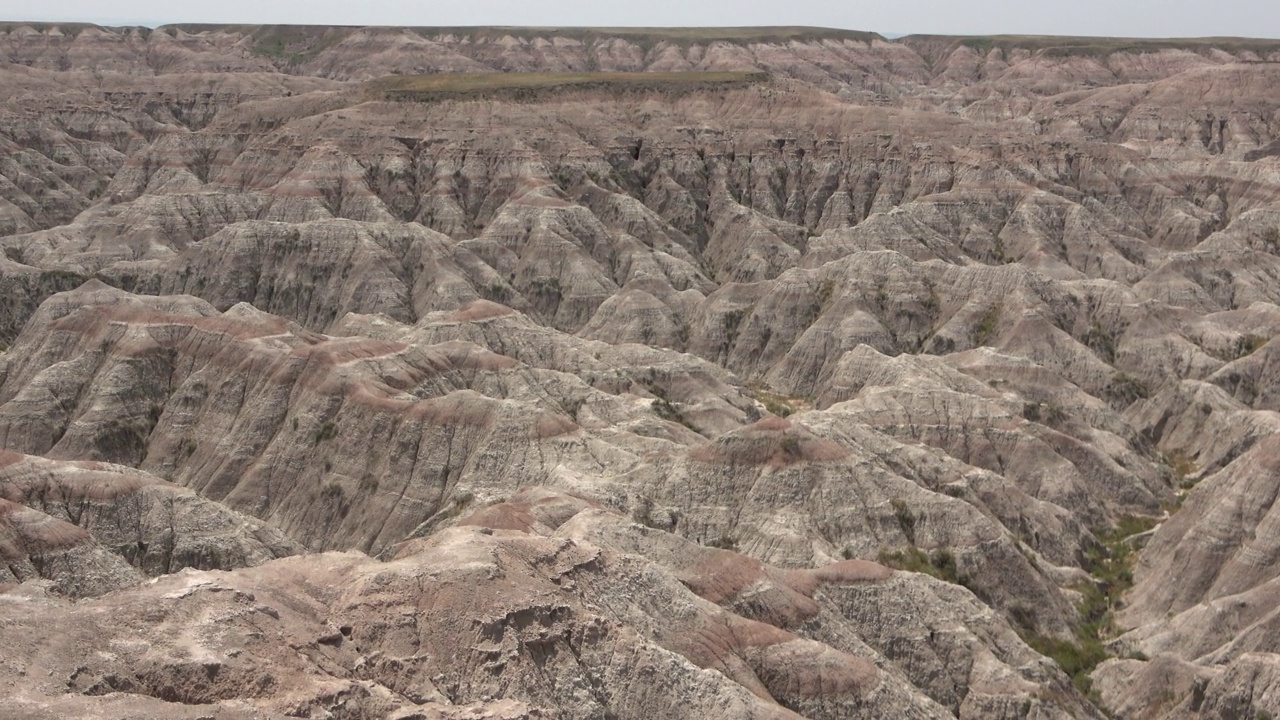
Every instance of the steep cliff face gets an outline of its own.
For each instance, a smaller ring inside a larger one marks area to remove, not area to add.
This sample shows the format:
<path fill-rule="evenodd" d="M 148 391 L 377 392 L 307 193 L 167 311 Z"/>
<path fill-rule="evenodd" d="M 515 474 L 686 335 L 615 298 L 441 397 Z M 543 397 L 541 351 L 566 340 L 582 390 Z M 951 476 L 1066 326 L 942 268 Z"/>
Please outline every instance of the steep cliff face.
<path fill-rule="evenodd" d="M 1280 42 L 904 37 L 805 28 L 638 30 L 170 26 L 154 30 L 8 23 L 0 28 L 0 593 L 15 660 L 0 664 L 1 714 L 23 717 L 772 717 L 1243 717 L 1280 712 L 1274 642 L 1276 353 L 1280 316 Z M 385 75 L 410 88 L 429 72 L 431 92 L 391 93 Z"/>

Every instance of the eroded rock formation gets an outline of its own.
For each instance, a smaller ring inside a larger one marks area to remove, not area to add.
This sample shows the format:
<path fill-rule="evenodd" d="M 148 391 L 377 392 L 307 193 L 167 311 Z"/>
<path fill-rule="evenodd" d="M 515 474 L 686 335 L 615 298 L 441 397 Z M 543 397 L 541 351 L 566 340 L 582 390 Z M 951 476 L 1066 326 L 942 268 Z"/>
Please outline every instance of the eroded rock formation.
<path fill-rule="evenodd" d="M 1279 582 L 1276 357 L 1280 307 L 1280 42 L 882 37 L 816 29 L 636 31 L 171 26 L 154 30 L 19 24 L 0 25 L 0 529 L 1 715 L 17 717 L 772 718 L 1244 718 L 1280 712 L 1275 586 Z M 447 72 L 448 92 L 388 96 L 378 77 Z M 559 84 L 568 73 L 649 72 L 654 82 Z M 546 72 L 498 93 L 469 74 Z"/>

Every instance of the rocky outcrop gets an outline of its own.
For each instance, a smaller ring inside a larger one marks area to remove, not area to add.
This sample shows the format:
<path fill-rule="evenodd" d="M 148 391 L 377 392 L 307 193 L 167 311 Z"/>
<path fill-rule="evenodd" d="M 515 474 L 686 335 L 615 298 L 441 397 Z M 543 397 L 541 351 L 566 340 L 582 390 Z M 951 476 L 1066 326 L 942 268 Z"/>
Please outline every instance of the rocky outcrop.
<path fill-rule="evenodd" d="M 59 462 L 7 453 L 0 463 L 0 496 L 86 531 L 94 542 L 121 557 L 140 572 L 153 577 L 187 568 L 227 570 L 255 565 L 302 552 L 302 548 L 279 531 L 148 474 L 126 467 L 90 462 Z M 71 595 L 93 594 L 71 587 Z M 74 585 L 74 576 L 65 581 Z"/>
<path fill-rule="evenodd" d="M 112 717 L 144 708 L 163 713 L 172 704 L 275 714 L 331 712 L 405 717 L 426 713 L 464 717 L 466 712 L 589 715 L 607 712 L 623 718 L 695 712 L 704 717 L 1021 717 L 1028 706 L 1044 717 L 1095 717 L 1059 671 L 1031 651 L 968 592 L 916 574 L 902 575 L 870 562 L 839 562 L 811 571 L 782 571 L 724 550 L 707 549 L 621 518 L 588 500 L 531 489 L 461 520 L 460 527 L 405 544 L 384 564 L 352 552 L 292 558 L 229 573 L 184 571 L 139 588 L 77 605 L 66 605 L 28 586 L 14 591 L 57 622 L 57 631 L 21 612 L 6 618 L 13 648 L 23 652 L 33 683 L 7 673 L 0 681 L 15 689 L 3 702 L 4 709 L 36 716 L 75 707 L 77 698 L 112 693 L 116 703 L 98 706 Z M 930 628 L 932 650 L 917 660 L 896 657 L 893 648 L 922 629 L 858 617 L 848 608 L 902 608 L 905 601 L 924 612 L 919 621 Z M 945 705 L 915 690 L 910 681 L 932 675 L 917 662 L 968 644 L 987 646 L 992 659 L 967 670 L 951 665 L 949 678 L 931 687 Z M 112 649 L 75 660 L 62 653 L 61 642 Z M 965 626 L 987 626 L 975 635 L 939 631 L 963 617 Z M 428 624 L 413 620 L 426 611 L 436 620 Z M 946 604 L 923 599 L 939 594 L 951 598 Z"/>

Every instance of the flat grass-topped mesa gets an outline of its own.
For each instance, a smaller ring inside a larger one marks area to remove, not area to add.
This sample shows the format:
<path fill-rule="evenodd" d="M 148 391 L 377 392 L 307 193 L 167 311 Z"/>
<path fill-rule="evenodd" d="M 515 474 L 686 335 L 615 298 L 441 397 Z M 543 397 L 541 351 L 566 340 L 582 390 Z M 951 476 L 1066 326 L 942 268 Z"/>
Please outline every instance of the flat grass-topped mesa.
<path fill-rule="evenodd" d="M 448 73 L 417 75 L 395 75 L 371 81 L 369 87 L 384 98 L 394 100 L 426 100 L 459 97 L 498 95 L 520 97 L 553 90 L 578 89 L 683 91 L 716 86 L 736 86 L 767 82 L 770 74 L 762 72 L 614 72 Z"/>
<path fill-rule="evenodd" d="M 1088 37 L 1027 35 L 953 36 L 920 34 L 904 36 L 899 42 L 910 46 L 926 55 L 937 53 L 948 54 L 960 46 L 985 54 L 995 50 L 1009 52 L 1018 49 L 1053 58 L 1084 57 L 1104 60 L 1114 54 L 1127 54 L 1138 55 L 1173 50 L 1206 56 L 1223 52 L 1241 56 L 1233 61 L 1248 63 L 1276 62 L 1271 56 L 1280 50 L 1280 40 L 1260 38 L 1228 37 L 1168 38 Z"/>

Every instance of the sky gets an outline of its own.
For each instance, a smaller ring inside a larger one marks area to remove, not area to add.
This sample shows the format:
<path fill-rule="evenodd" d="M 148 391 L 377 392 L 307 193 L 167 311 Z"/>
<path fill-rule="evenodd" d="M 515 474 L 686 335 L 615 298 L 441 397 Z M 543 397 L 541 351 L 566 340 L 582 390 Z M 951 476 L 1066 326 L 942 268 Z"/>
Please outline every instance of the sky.
<path fill-rule="evenodd" d="M 1280 3 L 1275 0 L 1069 0 L 881 0 L 873 2 L 850 0 L 649 0 L 623 3 L 606 0 L 452 0 L 445 2 L 415 0 L 218 0 L 211 2 L 176 2 L 172 0 L 0 0 L 0 20 L 88 21 L 101 24 L 232 23 L 386 25 L 687 26 L 806 25 L 875 31 L 887 34 L 930 33 L 979 35 L 1000 33 L 1148 37 L 1238 36 L 1280 38 Z"/>

